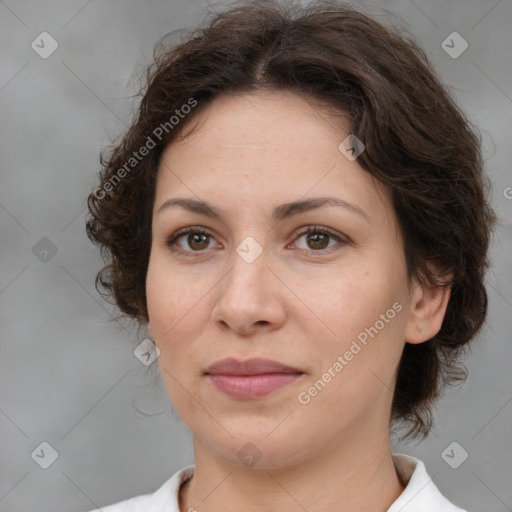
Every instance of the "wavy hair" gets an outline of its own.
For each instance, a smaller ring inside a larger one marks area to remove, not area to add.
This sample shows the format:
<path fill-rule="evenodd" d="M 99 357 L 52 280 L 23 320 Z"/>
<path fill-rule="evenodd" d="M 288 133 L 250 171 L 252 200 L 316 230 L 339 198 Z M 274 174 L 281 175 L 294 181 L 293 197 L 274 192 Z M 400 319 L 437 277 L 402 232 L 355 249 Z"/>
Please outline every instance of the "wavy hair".
<path fill-rule="evenodd" d="M 188 32 L 178 43 L 166 44 L 163 38 L 155 48 L 153 63 L 149 66 L 136 117 L 120 142 L 110 147 L 110 156 L 101 155 L 100 183 L 88 197 L 89 214 L 86 226 L 88 237 L 100 246 L 106 264 L 96 276 L 96 287 L 106 297 L 111 297 L 122 313 L 144 325 L 148 320 L 145 285 L 151 242 L 151 221 L 157 168 L 164 148 L 183 134 L 184 128 L 219 95 L 249 93 L 260 90 L 291 90 L 349 117 L 351 130 L 367 147 L 357 160 L 363 168 L 390 188 L 394 207 L 403 236 L 408 275 L 439 286 L 451 286 L 451 295 L 440 333 L 422 344 L 405 344 L 399 367 L 390 420 L 408 428 L 405 437 L 426 436 L 433 425 L 433 406 L 446 384 L 454 384 L 467 378 L 462 354 L 485 320 L 488 301 L 483 277 L 488 266 L 488 247 L 496 217 L 488 202 L 479 134 L 436 75 L 426 55 L 413 38 L 341 2 L 315 2 L 304 7 L 297 2 L 255 1 L 228 7 L 222 12 L 208 14 L 202 25 Z"/>

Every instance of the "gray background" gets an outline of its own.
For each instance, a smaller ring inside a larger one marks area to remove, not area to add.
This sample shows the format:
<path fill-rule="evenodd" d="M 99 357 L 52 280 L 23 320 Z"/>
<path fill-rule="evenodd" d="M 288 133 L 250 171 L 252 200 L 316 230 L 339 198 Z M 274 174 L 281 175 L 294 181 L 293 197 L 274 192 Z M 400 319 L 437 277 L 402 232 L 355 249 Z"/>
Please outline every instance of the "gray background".
<path fill-rule="evenodd" d="M 129 79 L 150 61 L 154 43 L 166 32 L 195 25 L 206 12 L 206 0 L 168 1 L 116 0 L 30 1 L 0 1 L 0 38 L 2 53 L 0 72 L 0 146 L 1 168 L 0 209 L 1 254 L 0 279 L 0 511 L 84 511 L 154 490 L 178 469 L 193 462 L 190 431 L 173 416 L 163 384 L 153 385 L 153 367 L 146 368 L 132 353 L 144 336 L 110 322 L 112 308 L 97 295 L 93 279 L 102 262 L 97 249 L 88 241 L 84 231 L 85 200 L 97 177 L 99 152 L 130 120 L 136 83 Z M 450 499 L 471 511 L 496 512 L 512 510 L 512 385 L 510 332 L 512 327 L 512 188 L 511 160 L 512 66 L 512 5 L 510 0 L 458 1 L 397 0 L 363 4 L 372 12 L 375 5 L 398 14 L 425 48 L 436 69 L 472 119 L 479 125 L 483 136 L 487 168 L 493 185 L 493 204 L 502 221 L 492 250 L 493 266 L 488 277 L 490 300 L 488 324 L 468 359 L 469 379 L 458 391 L 449 392 L 440 403 L 436 431 L 423 443 L 395 445 L 393 449 L 421 457 L 438 488 Z M 455 440 L 470 456 L 457 470 L 449 467 L 440 455 Z M 47 30 L 60 46 L 45 60 L 30 47 L 33 40 Z M 451 58 L 440 45 L 455 30 L 470 44 L 458 59 Z M 44 440 L 58 452 L 58 459 L 47 469 L 42 469 L 31 455 Z M 58 250 L 45 256 L 33 246 L 46 236 Z"/>

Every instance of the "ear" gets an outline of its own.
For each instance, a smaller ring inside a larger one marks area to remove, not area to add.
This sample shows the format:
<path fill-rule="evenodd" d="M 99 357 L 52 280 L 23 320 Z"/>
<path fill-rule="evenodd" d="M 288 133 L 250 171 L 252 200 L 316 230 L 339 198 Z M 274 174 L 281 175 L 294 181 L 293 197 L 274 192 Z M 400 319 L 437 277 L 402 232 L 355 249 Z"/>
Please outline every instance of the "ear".
<path fill-rule="evenodd" d="M 423 284 L 416 279 L 414 279 L 409 319 L 406 327 L 405 336 L 405 341 L 412 344 L 418 344 L 427 341 L 437 334 L 441 328 L 446 311 L 451 291 L 449 286 L 439 287 L 433 285 L 427 282 Z M 452 276 L 448 276 L 445 282 L 449 281 Z"/>

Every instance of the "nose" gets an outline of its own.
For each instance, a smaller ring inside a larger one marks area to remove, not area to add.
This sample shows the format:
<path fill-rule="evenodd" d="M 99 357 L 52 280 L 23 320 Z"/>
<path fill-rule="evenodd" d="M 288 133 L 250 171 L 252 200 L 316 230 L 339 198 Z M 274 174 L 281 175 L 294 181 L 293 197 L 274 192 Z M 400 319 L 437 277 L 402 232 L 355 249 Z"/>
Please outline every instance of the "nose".
<path fill-rule="evenodd" d="M 283 294 L 284 288 L 283 284 L 268 267 L 270 262 L 265 250 L 255 261 L 248 263 L 235 251 L 231 260 L 231 268 L 219 283 L 217 289 L 217 298 L 212 313 L 212 321 L 223 331 L 232 330 L 240 335 L 247 336 L 256 333 L 276 330 L 284 324 L 286 312 Z"/>

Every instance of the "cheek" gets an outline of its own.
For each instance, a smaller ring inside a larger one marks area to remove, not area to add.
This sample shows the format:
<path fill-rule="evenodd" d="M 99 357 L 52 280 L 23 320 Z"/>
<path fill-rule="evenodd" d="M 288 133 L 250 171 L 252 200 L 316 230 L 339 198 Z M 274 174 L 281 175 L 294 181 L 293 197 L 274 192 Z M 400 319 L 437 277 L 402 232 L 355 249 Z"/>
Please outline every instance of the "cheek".
<path fill-rule="evenodd" d="M 201 339 L 201 334 L 208 317 L 207 305 L 208 301 L 208 293 L 212 285 L 209 279 L 203 278 L 192 279 L 184 274 L 171 267 L 164 256 L 156 255 L 149 263 L 146 281 L 146 291 L 148 312 L 153 340 L 160 350 L 159 362 L 161 367 L 166 369 L 177 376 L 185 368 L 192 368 L 197 367 L 197 362 L 193 364 L 199 349 L 204 351 L 204 347 L 198 347 L 196 341 Z"/>
<path fill-rule="evenodd" d="M 148 312 L 151 328 L 152 338 L 160 351 L 158 362 L 161 374 L 171 400 L 180 412 L 190 407 L 188 394 L 183 392 L 183 385 L 187 389 L 191 389 L 191 374 L 186 369 L 196 368 L 198 363 L 194 361 L 194 345 L 188 341 L 194 339 L 199 322 L 194 320 L 197 314 L 194 305 L 198 306 L 198 299 L 192 289 L 183 280 L 179 275 L 171 271 L 164 258 L 153 257 L 149 263 L 146 281 L 146 292 Z"/>
<path fill-rule="evenodd" d="M 307 414 L 318 414 L 323 409 L 334 406 L 340 410 L 351 409 L 350 418 L 364 413 L 370 408 L 378 407 L 386 402 L 393 387 L 394 374 L 403 348 L 403 331 L 405 308 L 397 289 L 389 285 L 377 286 L 376 276 L 369 275 L 364 279 L 351 279 L 341 283 L 331 283 L 329 294 L 308 295 L 315 303 L 312 308 L 329 328 L 322 329 L 322 336 L 315 336 L 312 327 L 308 327 L 311 353 L 310 361 L 315 361 L 312 377 L 302 391 L 310 397 L 309 390 L 319 397 L 310 399 L 316 404 L 306 410 Z"/>
<path fill-rule="evenodd" d="M 331 278 L 305 282 L 299 290 L 300 296 L 307 297 L 307 306 L 316 314 L 314 319 L 308 311 L 308 318 L 312 318 L 319 331 L 317 336 L 311 336 L 311 342 L 315 344 L 314 350 L 322 354 L 322 366 L 335 361 L 338 356 L 346 353 L 351 366 L 370 365 L 379 368 L 392 366 L 399 355 L 403 344 L 402 340 L 405 322 L 404 281 L 401 271 L 376 261 L 370 265 L 358 268 L 342 269 L 337 273 L 331 273 Z M 306 328 L 311 332 L 313 324 Z M 358 365 L 351 362 L 358 360 Z M 339 277 L 333 279 L 333 274 Z"/>
<path fill-rule="evenodd" d="M 186 323 L 187 316 L 186 313 L 191 308 L 190 304 L 193 298 L 190 294 L 190 290 L 185 286 L 180 286 L 179 281 L 158 258 L 153 257 L 149 263 L 146 281 L 146 294 L 148 313 L 151 325 L 151 329 L 155 342 L 161 349 L 165 346 L 174 338 L 175 330 L 181 327 L 181 324 Z"/>

